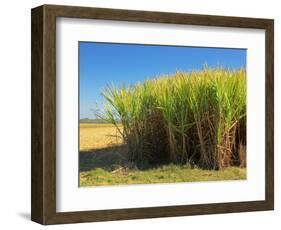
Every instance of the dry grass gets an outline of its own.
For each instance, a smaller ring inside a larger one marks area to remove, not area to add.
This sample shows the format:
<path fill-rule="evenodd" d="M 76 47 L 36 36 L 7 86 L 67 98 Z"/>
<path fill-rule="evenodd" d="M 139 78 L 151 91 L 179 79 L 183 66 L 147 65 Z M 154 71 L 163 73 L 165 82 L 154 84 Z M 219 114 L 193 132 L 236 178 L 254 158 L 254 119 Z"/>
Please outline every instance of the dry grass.
<path fill-rule="evenodd" d="M 111 124 L 103 124 L 83 123 L 81 124 L 80 125 L 80 151 L 86 152 L 109 147 L 114 145 L 118 145 L 122 143 L 122 139 L 118 138 L 118 134 L 117 130 L 115 126 Z M 121 125 L 119 129 L 122 129 Z"/>

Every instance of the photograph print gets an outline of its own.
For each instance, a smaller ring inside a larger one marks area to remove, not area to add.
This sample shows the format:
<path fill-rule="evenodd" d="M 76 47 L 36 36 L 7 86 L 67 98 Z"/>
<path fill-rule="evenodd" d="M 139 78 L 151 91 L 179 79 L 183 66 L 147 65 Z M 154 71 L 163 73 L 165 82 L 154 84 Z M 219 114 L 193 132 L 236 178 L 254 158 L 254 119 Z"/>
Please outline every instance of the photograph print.
<path fill-rule="evenodd" d="M 142 184 L 171 183 L 237 180 L 243 180 L 247 179 L 246 122 L 246 49 L 157 45 L 90 42 L 79 41 L 79 50 L 79 183 L 80 187 Z"/>

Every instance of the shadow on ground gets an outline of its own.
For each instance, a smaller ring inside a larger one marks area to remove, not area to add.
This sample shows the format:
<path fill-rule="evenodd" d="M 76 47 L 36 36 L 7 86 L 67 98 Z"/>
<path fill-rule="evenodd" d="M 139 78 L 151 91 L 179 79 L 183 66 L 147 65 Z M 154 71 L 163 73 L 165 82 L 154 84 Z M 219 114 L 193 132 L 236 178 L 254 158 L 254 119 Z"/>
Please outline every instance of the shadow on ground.
<path fill-rule="evenodd" d="M 89 150 L 86 152 L 80 152 L 79 155 L 79 168 L 80 172 L 83 172 L 91 170 L 97 168 L 102 168 L 106 170 L 114 170 L 115 167 L 122 165 L 127 164 L 126 149 L 126 145 L 119 145 L 117 146 L 113 146 L 105 148 L 93 150 Z"/>

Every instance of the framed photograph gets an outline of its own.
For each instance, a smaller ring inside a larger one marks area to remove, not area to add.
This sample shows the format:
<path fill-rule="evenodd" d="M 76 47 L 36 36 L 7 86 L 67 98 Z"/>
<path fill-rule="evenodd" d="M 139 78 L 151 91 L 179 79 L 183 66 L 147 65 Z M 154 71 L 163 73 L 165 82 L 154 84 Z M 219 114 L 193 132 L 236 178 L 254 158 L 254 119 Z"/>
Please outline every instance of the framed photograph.
<path fill-rule="evenodd" d="M 44 5 L 32 9 L 32 200 L 31 220 L 43 224 L 53 224 L 163 217 L 267 210 L 274 210 L 274 23 L 272 19 L 264 19 L 154 12 L 51 5 Z"/>

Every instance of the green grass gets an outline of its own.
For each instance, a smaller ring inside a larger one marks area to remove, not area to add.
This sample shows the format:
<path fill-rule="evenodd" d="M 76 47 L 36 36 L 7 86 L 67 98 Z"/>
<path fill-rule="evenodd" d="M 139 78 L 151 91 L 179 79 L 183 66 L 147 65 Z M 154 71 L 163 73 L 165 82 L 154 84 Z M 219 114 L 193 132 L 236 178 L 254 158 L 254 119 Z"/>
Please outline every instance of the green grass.
<path fill-rule="evenodd" d="M 188 182 L 209 181 L 232 180 L 239 180 L 246 179 L 246 169 L 237 167 L 229 167 L 225 169 L 221 170 L 204 170 L 197 168 L 193 168 L 193 169 L 189 166 L 180 166 L 171 164 L 171 165 L 162 166 L 157 168 L 142 170 L 131 169 L 127 170 L 122 170 L 114 173 L 114 171 L 108 171 L 101 168 L 94 169 L 89 171 L 80 172 L 80 186 L 84 187 L 85 186 L 113 185 L 143 184 L 160 183 L 167 183 Z"/>
<path fill-rule="evenodd" d="M 204 169 L 221 169 L 231 166 L 243 166 L 245 161 L 246 135 L 246 69 L 233 70 L 225 69 L 211 69 L 207 67 L 201 71 L 181 72 L 163 76 L 131 85 L 123 86 L 109 85 L 103 90 L 102 95 L 106 101 L 101 118 L 118 127 L 117 123 L 121 121 L 123 129 L 120 134 L 128 148 L 129 160 L 142 167 L 142 165 L 158 163 L 162 161 L 178 164 L 192 163 Z"/>

